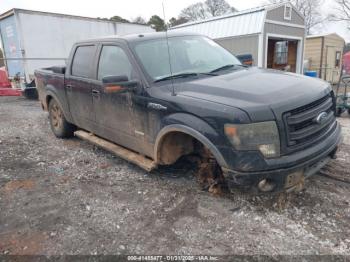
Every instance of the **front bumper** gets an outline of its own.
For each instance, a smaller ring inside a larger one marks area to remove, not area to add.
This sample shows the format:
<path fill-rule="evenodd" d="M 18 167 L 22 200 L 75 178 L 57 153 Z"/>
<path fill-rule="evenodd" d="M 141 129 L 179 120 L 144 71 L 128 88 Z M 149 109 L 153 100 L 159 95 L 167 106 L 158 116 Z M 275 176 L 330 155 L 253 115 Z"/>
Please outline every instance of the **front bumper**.
<path fill-rule="evenodd" d="M 270 170 L 258 171 L 252 171 L 244 172 L 223 168 L 223 173 L 230 189 L 238 186 L 244 188 L 252 188 L 257 189 L 260 182 L 264 180 L 271 182 L 274 186 L 271 192 L 281 191 L 285 190 L 289 191 L 293 189 L 301 183 L 307 178 L 318 172 L 323 167 L 335 156 L 342 139 L 340 126 L 338 126 L 336 131 L 329 140 L 314 146 L 318 149 L 310 148 L 296 154 L 289 156 L 284 156 L 278 159 L 272 160 L 273 164 L 272 166 L 277 167 Z M 300 157 L 304 155 L 304 159 Z"/>

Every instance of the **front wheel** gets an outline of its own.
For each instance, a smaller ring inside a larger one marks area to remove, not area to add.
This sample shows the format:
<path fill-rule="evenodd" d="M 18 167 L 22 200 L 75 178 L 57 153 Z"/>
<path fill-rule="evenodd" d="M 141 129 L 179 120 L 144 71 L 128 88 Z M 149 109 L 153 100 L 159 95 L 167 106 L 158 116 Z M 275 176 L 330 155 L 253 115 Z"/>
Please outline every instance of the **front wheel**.
<path fill-rule="evenodd" d="M 61 138 L 65 138 L 73 136 L 74 130 L 75 130 L 75 126 L 68 122 L 65 117 L 61 108 L 58 103 L 55 99 L 52 99 L 49 104 L 49 115 L 50 125 L 52 130 L 56 137 Z"/>

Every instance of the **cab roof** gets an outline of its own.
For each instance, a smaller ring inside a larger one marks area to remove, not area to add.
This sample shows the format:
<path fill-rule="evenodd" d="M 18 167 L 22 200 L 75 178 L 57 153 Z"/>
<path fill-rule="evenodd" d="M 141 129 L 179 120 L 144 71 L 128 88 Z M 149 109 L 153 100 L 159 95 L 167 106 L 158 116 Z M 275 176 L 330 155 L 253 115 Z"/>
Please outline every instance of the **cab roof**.
<path fill-rule="evenodd" d="M 168 31 L 167 33 L 165 32 L 161 32 L 134 34 L 126 35 L 122 36 L 116 35 L 105 36 L 97 38 L 85 40 L 77 42 L 77 44 L 90 43 L 94 42 L 94 43 L 98 42 L 107 41 L 121 41 L 119 40 L 125 41 L 129 43 L 135 42 L 139 42 L 151 40 L 164 39 L 167 37 L 172 38 L 170 37 L 191 36 L 200 36 L 200 34 L 187 32 L 174 32 Z"/>

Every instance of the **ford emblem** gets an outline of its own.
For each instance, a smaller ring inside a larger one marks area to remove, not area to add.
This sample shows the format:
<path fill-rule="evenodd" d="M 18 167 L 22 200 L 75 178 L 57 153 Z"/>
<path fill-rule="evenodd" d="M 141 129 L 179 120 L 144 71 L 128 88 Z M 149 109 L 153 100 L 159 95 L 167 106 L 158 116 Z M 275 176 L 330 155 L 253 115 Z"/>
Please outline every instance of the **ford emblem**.
<path fill-rule="evenodd" d="M 328 114 L 327 112 L 323 112 L 321 113 L 316 117 L 315 122 L 318 124 L 323 124 L 327 118 Z"/>

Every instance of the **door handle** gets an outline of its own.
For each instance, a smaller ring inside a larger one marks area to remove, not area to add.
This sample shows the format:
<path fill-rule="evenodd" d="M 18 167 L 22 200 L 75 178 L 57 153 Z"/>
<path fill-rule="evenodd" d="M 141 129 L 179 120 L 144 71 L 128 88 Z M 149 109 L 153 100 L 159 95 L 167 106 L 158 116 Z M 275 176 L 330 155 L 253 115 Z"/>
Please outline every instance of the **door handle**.
<path fill-rule="evenodd" d="M 100 95 L 100 91 L 96 90 L 92 90 L 92 95 L 95 97 L 99 97 Z"/>
<path fill-rule="evenodd" d="M 73 87 L 72 85 L 66 85 L 66 87 L 67 91 L 71 92 Z"/>

